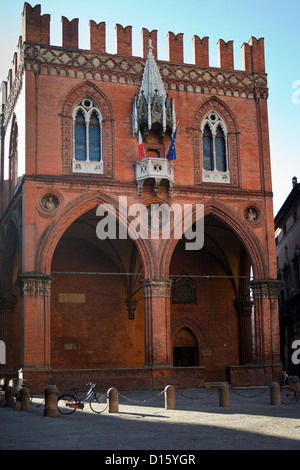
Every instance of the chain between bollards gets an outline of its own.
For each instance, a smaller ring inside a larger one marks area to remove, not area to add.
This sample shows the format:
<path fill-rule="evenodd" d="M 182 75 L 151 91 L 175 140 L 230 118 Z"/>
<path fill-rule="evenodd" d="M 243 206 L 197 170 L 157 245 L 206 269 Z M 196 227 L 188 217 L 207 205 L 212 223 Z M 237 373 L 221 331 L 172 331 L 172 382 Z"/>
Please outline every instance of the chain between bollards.
<path fill-rule="evenodd" d="M 165 401 L 165 409 L 168 410 L 176 409 L 176 402 L 175 389 L 172 385 L 168 385 L 155 396 L 149 399 L 140 401 L 128 398 L 118 392 L 116 388 L 112 387 L 108 390 L 106 395 L 108 400 L 108 413 L 119 413 L 119 395 L 129 401 L 136 403 L 146 403 L 159 397 L 164 393 Z M 30 393 L 28 388 L 24 387 L 20 390 L 20 398 L 17 402 L 15 401 L 14 388 L 11 386 L 7 386 L 5 390 L 5 399 L 1 401 L 1 406 L 14 408 L 16 410 L 28 411 L 30 404 Z M 58 390 L 55 385 L 51 385 L 45 388 L 45 403 L 44 416 L 54 417 L 58 415 L 57 401 L 58 399 Z M 271 405 L 281 405 L 281 395 L 280 397 L 281 388 L 278 382 L 274 382 L 268 387 L 258 395 L 260 395 L 269 389 L 270 395 L 270 401 Z M 221 383 L 219 386 L 219 407 L 230 407 L 230 386 L 226 383 Z M 182 395 L 188 398 L 194 398 L 188 396 Z M 231 390 L 235 393 L 237 391 Z M 243 397 L 240 393 L 239 395 Z M 250 398 L 246 396 L 245 398 Z"/>

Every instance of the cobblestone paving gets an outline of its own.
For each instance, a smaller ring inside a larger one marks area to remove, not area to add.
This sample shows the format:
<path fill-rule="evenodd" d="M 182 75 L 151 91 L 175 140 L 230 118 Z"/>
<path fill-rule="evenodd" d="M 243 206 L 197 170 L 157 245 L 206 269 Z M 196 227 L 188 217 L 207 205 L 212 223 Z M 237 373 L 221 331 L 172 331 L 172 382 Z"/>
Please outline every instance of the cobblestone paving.
<path fill-rule="evenodd" d="M 122 391 L 119 395 L 119 413 L 94 414 L 87 405 L 83 411 L 79 410 L 68 416 L 59 415 L 53 418 L 44 417 L 44 407 L 37 408 L 31 407 L 29 411 L 16 411 L 10 408 L 0 408 L 0 429 L 1 435 L 0 450 L 102 450 L 109 451 L 140 450 L 153 451 L 246 450 L 300 450 L 300 402 L 294 402 L 288 405 L 271 405 L 269 388 L 230 390 L 230 407 L 219 407 L 219 390 L 176 390 L 176 410 L 165 410 L 164 394 L 159 391 Z"/>

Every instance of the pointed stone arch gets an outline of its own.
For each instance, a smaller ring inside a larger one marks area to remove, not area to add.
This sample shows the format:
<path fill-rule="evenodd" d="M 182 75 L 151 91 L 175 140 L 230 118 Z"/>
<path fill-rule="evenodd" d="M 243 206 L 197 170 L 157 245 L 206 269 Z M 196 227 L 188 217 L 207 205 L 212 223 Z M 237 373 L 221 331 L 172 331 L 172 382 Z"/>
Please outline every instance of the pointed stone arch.
<path fill-rule="evenodd" d="M 267 277 L 266 266 L 267 266 L 267 262 L 263 248 L 260 243 L 254 232 L 245 225 L 244 219 L 240 216 L 227 205 L 220 202 L 214 199 L 207 201 L 204 205 L 204 217 L 210 214 L 214 216 L 221 221 L 238 237 L 245 249 L 248 255 L 252 265 L 254 278 L 259 279 L 263 279 Z M 161 269 L 160 276 L 168 279 L 170 263 L 175 249 L 179 240 L 171 238 L 161 245 L 160 257 L 166 261 L 161 264 Z M 195 223 L 196 209 L 194 206 L 189 221 L 186 221 L 185 229 L 187 230 Z M 205 218 L 204 220 L 204 231 L 205 229 Z"/>
<path fill-rule="evenodd" d="M 107 204 L 112 206 L 116 211 L 116 215 L 117 221 L 127 229 L 128 225 L 128 219 L 118 212 L 119 207 L 117 200 L 106 194 L 98 192 L 92 192 L 78 197 L 64 210 L 56 217 L 43 233 L 38 244 L 35 261 L 36 271 L 45 274 L 50 274 L 51 268 L 51 261 L 56 247 L 60 239 L 68 227 L 78 218 L 85 213 L 101 204 Z M 138 239 L 133 241 L 136 245 L 140 255 L 143 264 L 143 268 L 145 276 L 151 278 L 156 268 L 153 264 L 155 257 L 152 251 L 151 243 L 147 240 Z"/>
<path fill-rule="evenodd" d="M 99 88 L 89 81 L 87 81 L 75 87 L 69 92 L 63 104 L 61 115 L 62 143 L 62 174 L 70 174 L 72 170 L 73 144 L 73 122 L 72 115 L 74 107 L 80 103 L 85 98 L 93 100 L 100 109 L 102 117 L 102 136 L 103 159 L 104 164 L 103 175 L 97 175 L 97 177 L 113 177 L 114 169 L 113 163 L 114 157 L 114 119 L 112 107 L 107 97 Z"/>
<path fill-rule="evenodd" d="M 176 320 L 172 326 L 172 341 L 173 353 L 174 355 L 174 350 L 178 345 L 176 342 L 176 337 L 182 332 L 186 329 L 190 337 L 193 336 L 195 340 L 196 344 L 190 341 L 189 346 L 194 349 L 194 358 L 196 363 L 192 365 L 200 365 L 200 352 L 208 347 L 207 338 L 203 329 L 194 321 L 190 318 L 185 316 Z"/>

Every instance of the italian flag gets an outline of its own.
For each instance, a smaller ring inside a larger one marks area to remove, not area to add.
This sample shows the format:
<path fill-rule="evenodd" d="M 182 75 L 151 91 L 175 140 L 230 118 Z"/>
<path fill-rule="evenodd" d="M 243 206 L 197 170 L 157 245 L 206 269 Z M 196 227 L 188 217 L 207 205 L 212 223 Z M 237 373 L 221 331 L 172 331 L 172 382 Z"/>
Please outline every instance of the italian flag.
<path fill-rule="evenodd" d="M 142 137 L 139 126 L 137 123 L 138 129 L 138 143 L 139 161 L 140 161 L 145 157 L 145 153 L 143 143 Z"/>

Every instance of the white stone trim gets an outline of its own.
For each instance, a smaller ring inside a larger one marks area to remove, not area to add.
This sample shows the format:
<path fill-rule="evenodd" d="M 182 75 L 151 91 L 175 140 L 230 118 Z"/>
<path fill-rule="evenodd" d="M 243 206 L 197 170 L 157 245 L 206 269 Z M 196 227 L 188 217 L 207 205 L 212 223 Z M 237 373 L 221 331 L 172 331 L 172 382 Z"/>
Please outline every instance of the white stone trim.
<path fill-rule="evenodd" d="M 213 141 L 213 170 L 205 170 L 202 166 L 202 174 L 204 183 L 205 182 L 230 183 L 229 158 L 228 151 L 227 127 L 224 121 L 220 116 L 219 113 L 212 109 L 204 118 L 201 124 L 201 130 L 202 152 L 202 162 L 203 160 L 203 135 L 205 126 L 208 125 L 212 133 Z M 219 125 L 223 131 L 225 140 L 226 171 L 225 172 L 217 170 L 216 158 L 215 139 L 216 133 Z M 213 120 L 213 115 L 215 117 Z"/>

